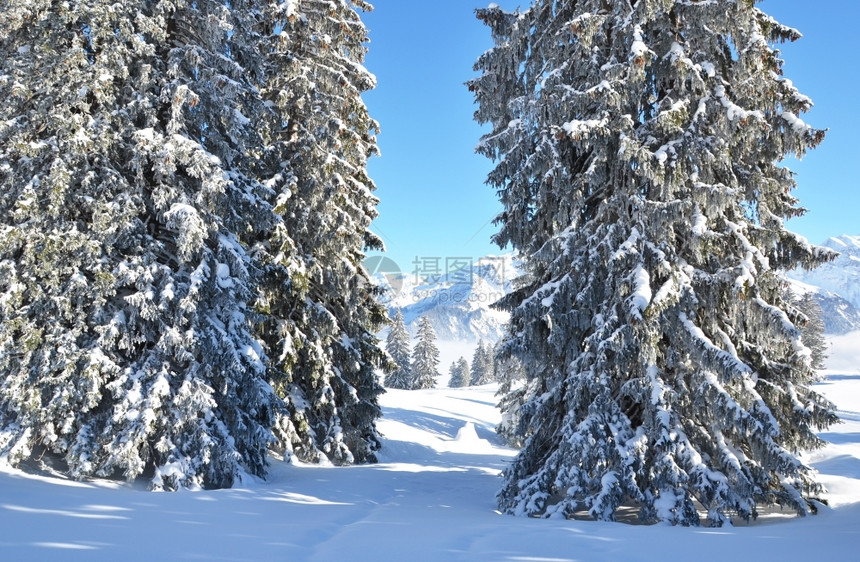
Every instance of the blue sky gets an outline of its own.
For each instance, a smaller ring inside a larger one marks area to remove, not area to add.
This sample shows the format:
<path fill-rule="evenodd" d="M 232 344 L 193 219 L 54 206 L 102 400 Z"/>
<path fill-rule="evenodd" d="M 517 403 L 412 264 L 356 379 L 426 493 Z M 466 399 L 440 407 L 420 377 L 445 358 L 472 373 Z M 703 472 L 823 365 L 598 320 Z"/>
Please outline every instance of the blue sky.
<path fill-rule="evenodd" d="M 483 130 L 472 120 L 474 99 L 463 83 L 474 75 L 472 67 L 477 57 L 492 46 L 488 28 L 474 18 L 474 9 L 490 3 L 470 0 L 435 0 L 431 3 L 406 0 L 371 0 L 376 11 L 362 16 L 372 39 L 366 65 L 378 78 L 378 88 L 364 96 L 372 116 L 382 124 L 378 140 L 383 155 L 372 159 L 368 169 L 378 187 L 380 216 L 371 227 L 386 241 L 387 255 L 398 263 L 403 271 L 414 272 L 417 258 L 474 258 L 503 251 L 489 241 L 496 228 L 490 221 L 501 208 L 492 189 L 483 184 L 493 162 L 473 152 Z M 816 242 L 841 234 L 860 234 L 860 191 L 854 165 L 860 164 L 860 90 L 860 51 L 855 46 L 855 25 L 860 19 L 860 3 L 838 0 L 766 0 L 758 6 L 784 24 L 800 29 L 805 38 L 782 46 L 786 76 L 817 105 L 805 118 L 813 126 L 830 129 L 824 143 L 800 162 L 790 162 L 789 167 L 798 173 L 796 194 L 810 213 L 789 223 L 789 228 Z M 528 6 L 528 1 L 495 0 L 505 9 Z"/>

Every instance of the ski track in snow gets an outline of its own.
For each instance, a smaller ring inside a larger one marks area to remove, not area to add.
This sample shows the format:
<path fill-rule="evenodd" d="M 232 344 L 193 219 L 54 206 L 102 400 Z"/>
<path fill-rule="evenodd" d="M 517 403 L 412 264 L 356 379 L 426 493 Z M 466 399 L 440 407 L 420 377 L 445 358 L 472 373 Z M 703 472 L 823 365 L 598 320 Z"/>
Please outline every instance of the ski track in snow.
<path fill-rule="evenodd" d="M 499 420 L 494 385 L 465 389 L 438 389 L 423 391 L 390 391 L 381 398 L 385 416 L 378 425 L 385 438 L 379 464 L 344 468 L 286 464 L 273 460 L 268 481 L 248 477 L 232 490 L 149 493 L 139 486 L 109 481 L 73 482 L 44 472 L 25 472 L 7 467 L 0 469 L 0 558 L 7 560 L 340 560 L 633 560 L 675 559 L 718 560 L 737 558 L 855 560 L 860 531 L 860 371 L 832 370 L 818 389 L 835 402 L 844 421 L 821 434 L 831 444 L 805 457 L 820 471 L 830 505 L 816 517 L 798 518 L 789 513 L 769 512 L 753 524 L 714 529 L 517 518 L 497 513 L 494 496 L 501 482 L 499 475 L 516 452 L 503 446 L 493 431 Z M 860 345 L 860 332 L 851 344 L 833 349 L 834 363 Z"/>

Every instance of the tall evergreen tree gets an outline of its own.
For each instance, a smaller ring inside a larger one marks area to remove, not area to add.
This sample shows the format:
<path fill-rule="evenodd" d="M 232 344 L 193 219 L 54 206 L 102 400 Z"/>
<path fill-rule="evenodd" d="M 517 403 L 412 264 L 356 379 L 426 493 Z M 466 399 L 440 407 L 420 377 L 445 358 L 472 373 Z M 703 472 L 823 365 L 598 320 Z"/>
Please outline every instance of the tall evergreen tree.
<path fill-rule="evenodd" d="M 265 191 L 245 166 L 246 147 L 260 141 L 246 116 L 266 111 L 253 86 L 262 71 L 252 39 L 256 22 L 251 9 L 230 9 L 221 1 L 130 1 L 123 4 L 95 0 L 87 2 L 6 1 L 0 33 L 0 90 L 6 101 L 0 109 L 0 428 L 0 449 L 13 463 L 46 449 L 64 456 L 74 477 L 122 475 L 131 479 L 152 467 L 154 487 L 229 486 L 242 470 L 264 475 L 272 424 L 282 407 L 265 378 L 266 355 L 250 331 L 258 269 L 242 243 L 250 233 L 273 222 Z"/>
<path fill-rule="evenodd" d="M 403 318 L 402 311 L 398 310 L 387 338 L 386 349 L 397 367 L 386 374 L 384 383 L 386 387 L 398 389 L 408 389 L 411 383 L 411 362 L 410 337 Z"/>
<path fill-rule="evenodd" d="M 450 372 L 450 377 L 448 386 L 451 388 L 460 388 L 468 386 L 470 382 L 470 368 L 468 362 L 465 358 L 461 357 L 451 365 Z"/>
<path fill-rule="evenodd" d="M 370 283 L 368 272 L 361 266 L 365 249 L 382 249 L 382 243 L 368 228 L 376 213 L 375 186 L 366 173 L 367 159 L 378 151 L 374 134 L 379 127 L 370 117 L 360 95 L 375 86 L 375 78 L 362 66 L 368 34 L 356 10 L 370 10 L 372 6 L 360 0 L 293 0 L 266 4 L 267 31 L 260 38 L 268 69 L 260 94 L 271 111 L 259 115 L 254 124 L 263 131 L 264 144 L 256 154 L 260 176 L 271 191 L 277 222 L 254 248 L 264 265 L 265 279 L 259 306 L 268 315 L 258 331 L 273 360 L 269 373 L 280 396 L 284 398 L 289 413 L 278 426 L 290 436 L 284 448 L 302 459 L 313 460 L 323 454 L 337 464 L 373 460 L 380 441 L 374 422 L 381 414 L 377 398 L 383 391 L 374 372 L 385 360 L 374 334 L 388 320 L 384 307 L 378 302 L 379 290 Z"/>
<path fill-rule="evenodd" d="M 2 6 L 0 90 L 9 100 L 0 111 L 0 452 L 14 463 L 46 449 L 64 456 L 74 477 L 123 475 L 131 479 L 152 468 L 154 487 L 229 486 L 242 471 L 264 475 L 269 448 L 280 448 L 312 460 L 327 455 L 335 462 L 372 459 L 379 440 L 373 422 L 379 414 L 374 368 L 384 357 L 372 334 L 385 318 L 361 265 L 362 247 L 380 245 L 367 229 L 377 204 L 364 165 L 375 149 L 374 124 L 359 97 L 374 81 L 360 63 L 367 34 L 350 2 L 225 3 L 208 0 L 132 0 L 121 5 L 104 1 L 58 3 L 13 1 Z"/>
<path fill-rule="evenodd" d="M 748 1 L 612 0 L 536 0 L 525 13 L 508 13 L 496 6 L 476 11 L 491 28 L 497 46 L 480 57 L 475 67 L 482 74 L 469 83 L 479 103 L 476 120 L 493 125 L 477 149 L 498 162 L 488 179 L 504 204 L 497 243 L 513 245 L 525 258 L 527 283 L 502 302 L 513 314 L 503 352 L 522 358 L 527 378 L 518 433 L 526 438 L 525 447 L 505 473 L 499 507 L 512 514 L 570 516 L 583 508 L 597 519 L 613 519 L 622 503 L 637 504 L 641 520 L 699 525 L 698 505 L 705 507 L 707 523 L 719 526 L 735 514 L 744 519 L 756 517 L 759 504 L 780 504 L 803 514 L 815 511 L 809 497 L 821 488 L 796 454 L 822 444 L 813 431 L 836 421 L 833 406 L 810 388 L 817 377 L 794 323 L 801 315 L 788 299 L 779 272 L 800 265 L 811 268 L 831 256 L 784 228 L 784 219 L 803 213 L 792 194 L 793 173 L 778 164 L 787 153 L 800 157 L 824 137 L 798 117 L 812 105 L 782 75 L 780 57 L 771 44 L 800 37 L 798 32 L 774 21 Z"/>
<path fill-rule="evenodd" d="M 439 353 L 436 343 L 436 336 L 428 317 L 420 317 L 417 336 L 418 340 L 413 350 L 412 381 L 410 389 L 427 389 L 435 387 L 435 379 L 441 375 L 438 371 L 439 359 Z"/>

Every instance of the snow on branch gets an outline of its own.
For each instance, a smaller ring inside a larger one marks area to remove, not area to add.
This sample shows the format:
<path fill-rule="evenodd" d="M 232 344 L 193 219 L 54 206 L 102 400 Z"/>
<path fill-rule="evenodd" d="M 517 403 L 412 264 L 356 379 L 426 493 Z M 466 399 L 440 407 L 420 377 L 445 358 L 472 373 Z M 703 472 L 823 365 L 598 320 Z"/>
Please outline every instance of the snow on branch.
<path fill-rule="evenodd" d="M 692 338 L 692 343 L 694 347 L 698 349 L 702 357 L 707 359 L 709 363 L 722 367 L 720 370 L 727 374 L 731 374 L 735 376 L 753 376 L 755 371 L 736 357 L 715 345 L 712 341 L 693 321 L 689 319 L 685 313 L 681 312 L 679 318 L 682 324 Z"/>

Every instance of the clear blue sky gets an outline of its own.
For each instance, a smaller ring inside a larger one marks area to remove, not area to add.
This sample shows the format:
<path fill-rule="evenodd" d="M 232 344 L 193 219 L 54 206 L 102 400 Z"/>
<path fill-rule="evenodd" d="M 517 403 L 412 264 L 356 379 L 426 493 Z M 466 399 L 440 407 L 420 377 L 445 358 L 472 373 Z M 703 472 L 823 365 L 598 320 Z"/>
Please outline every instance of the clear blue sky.
<path fill-rule="evenodd" d="M 378 78 L 378 88 L 364 96 L 372 116 L 382 124 L 378 140 L 383 155 L 372 159 L 368 169 L 378 188 L 380 216 L 371 227 L 386 240 L 387 256 L 395 260 L 403 271 L 413 272 L 415 257 L 439 257 L 443 266 L 446 258 L 478 257 L 503 251 L 489 241 L 496 228 L 490 221 L 501 208 L 492 190 L 483 183 L 493 163 L 473 151 L 483 131 L 473 120 L 473 96 L 462 83 L 474 76 L 472 66 L 479 55 L 492 46 L 488 28 L 474 17 L 474 8 L 488 5 L 490 1 L 458 0 L 435 0 L 431 3 L 408 0 L 371 0 L 376 11 L 362 16 L 371 37 L 366 65 Z M 786 75 L 816 106 L 805 118 L 813 126 L 830 129 L 824 143 L 801 162 L 793 162 L 788 166 L 798 173 L 796 194 L 810 213 L 789 223 L 789 227 L 817 243 L 840 234 L 860 234 L 860 188 L 855 168 L 860 162 L 860 52 L 856 47 L 855 27 L 860 19 L 860 3 L 849 0 L 766 0 L 758 6 L 784 24 L 800 29 L 805 38 L 782 46 Z M 504 9 L 528 6 L 528 1 L 495 0 Z"/>

